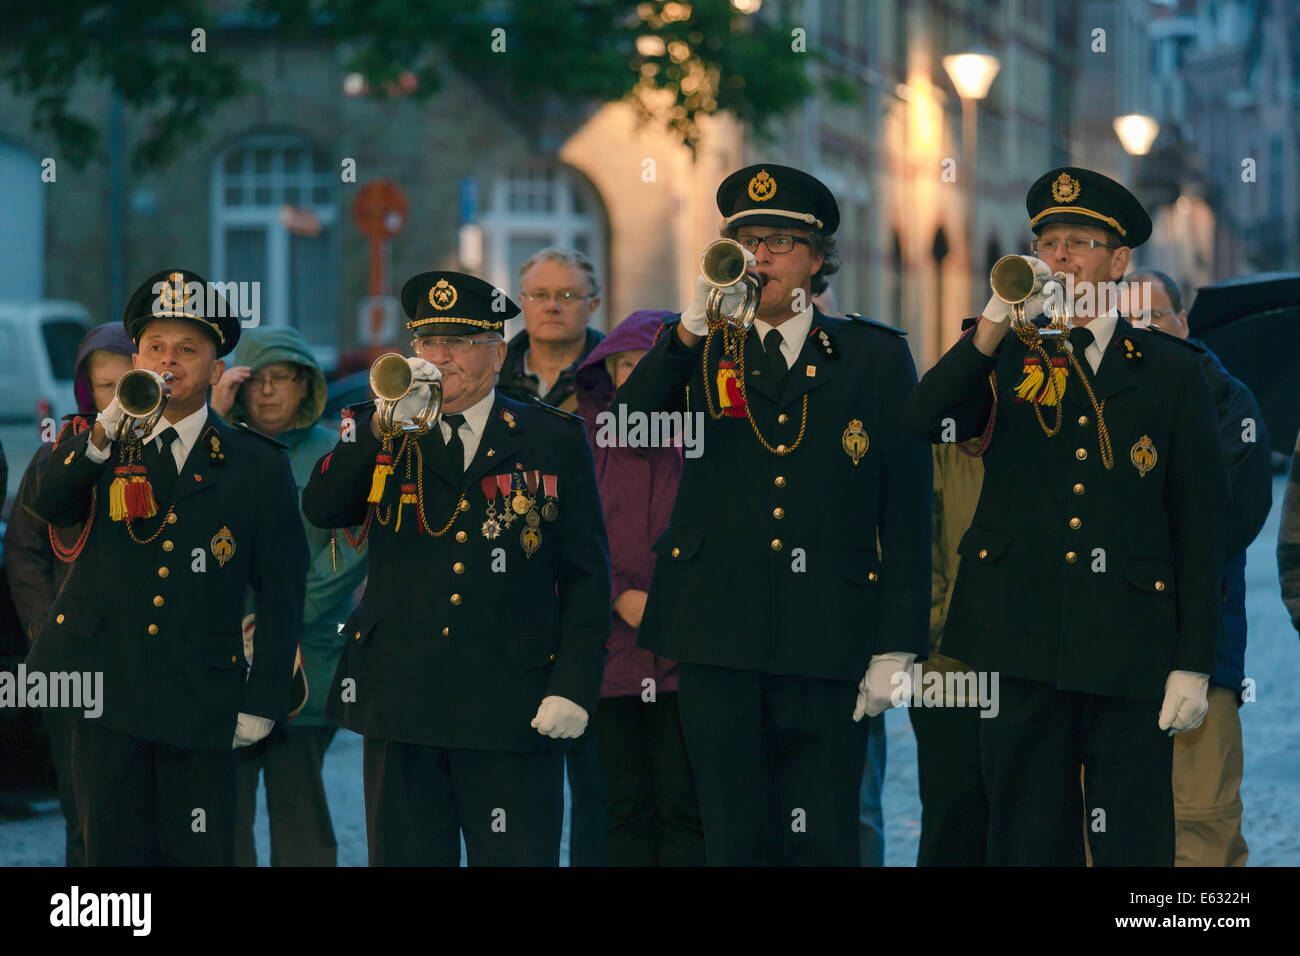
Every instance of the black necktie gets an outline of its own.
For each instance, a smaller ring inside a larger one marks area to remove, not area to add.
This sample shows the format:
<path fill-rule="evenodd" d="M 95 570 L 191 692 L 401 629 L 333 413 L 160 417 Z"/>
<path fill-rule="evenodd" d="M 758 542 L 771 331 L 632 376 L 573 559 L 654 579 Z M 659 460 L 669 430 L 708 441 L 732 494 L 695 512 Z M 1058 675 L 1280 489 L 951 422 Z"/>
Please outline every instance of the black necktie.
<path fill-rule="evenodd" d="M 763 343 L 768 359 L 769 373 L 773 382 L 779 385 L 783 380 L 788 370 L 782 351 L 783 336 L 778 329 L 773 328 L 767 332 L 763 339 Z"/>
<path fill-rule="evenodd" d="M 1076 358 L 1089 375 L 1093 373 L 1093 369 L 1085 354 L 1087 347 L 1095 341 L 1093 333 L 1085 327 L 1071 327 L 1069 334 L 1069 341 Z"/>
<path fill-rule="evenodd" d="M 179 438 L 175 428 L 169 426 L 160 435 L 158 439 L 148 444 L 143 457 L 146 470 L 154 490 L 155 500 L 160 503 L 170 500 L 171 492 L 178 475 L 178 471 L 172 451 L 172 443 Z"/>
<path fill-rule="evenodd" d="M 458 476 L 463 475 L 464 467 L 464 447 L 459 434 L 459 428 L 465 421 L 465 416 L 461 414 L 443 415 L 443 420 L 451 429 L 450 437 L 446 444 L 448 458 L 453 474 Z"/>

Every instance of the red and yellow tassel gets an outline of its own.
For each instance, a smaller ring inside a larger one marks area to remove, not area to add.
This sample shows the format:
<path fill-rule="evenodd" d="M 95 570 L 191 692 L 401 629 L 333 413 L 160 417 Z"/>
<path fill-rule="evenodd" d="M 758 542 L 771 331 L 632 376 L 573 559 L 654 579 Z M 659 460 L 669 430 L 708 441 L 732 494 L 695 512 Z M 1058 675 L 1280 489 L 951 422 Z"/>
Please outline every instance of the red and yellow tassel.
<path fill-rule="evenodd" d="M 376 463 L 372 478 L 372 484 L 367 501 L 371 504 L 377 504 L 382 500 L 387 478 L 393 471 L 393 457 L 390 453 L 382 452 L 376 456 Z"/>
<path fill-rule="evenodd" d="M 115 476 L 110 486 L 110 517 L 112 521 L 133 520 L 152 517 L 157 514 L 157 504 L 152 488 L 147 478 L 144 466 L 137 464 L 116 466 L 114 470 Z"/>
<path fill-rule="evenodd" d="M 417 495 L 417 485 L 413 482 L 402 483 L 399 500 L 397 520 L 394 530 L 395 532 L 400 531 L 402 520 L 402 516 L 406 505 L 411 504 L 416 504 L 418 500 Z M 417 524 L 419 519 L 417 509 Z"/>
<path fill-rule="evenodd" d="M 1064 357 L 1051 359 L 1051 382 L 1046 381 L 1040 360 L 1026 360 L 1023 367 L 1024 379 L 1015 387 L 1015 394 L 1020 401 L 1026 401 L 1045 406 L 1055 406 L 1064 393 L 1067 381 L 1067 361 Z"/>
<path fill-rule="evenodd" d="M 719 370 L 717 376 L 717 390 L 719 398 L 719 408 L 726 415 L 732 417 L 744 417 L 746 413 L 746 405 L 738 375 L 735 362 L 723 360 L 719 364 Z"/>

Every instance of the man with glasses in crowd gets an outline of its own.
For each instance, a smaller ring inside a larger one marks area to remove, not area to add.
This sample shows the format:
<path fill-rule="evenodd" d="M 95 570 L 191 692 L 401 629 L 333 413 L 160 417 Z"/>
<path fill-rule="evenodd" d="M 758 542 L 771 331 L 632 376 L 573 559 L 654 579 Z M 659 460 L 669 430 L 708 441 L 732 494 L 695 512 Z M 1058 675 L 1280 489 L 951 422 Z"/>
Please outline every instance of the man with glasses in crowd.
<path fill-rule="evenodd" d="M 988 801 L 988 863 L 995 865 L 1083 865 L 1083 820 L 1096 865 L 1174 865 L 1173 733 L 1196 730 L 1206 713 L 1208 679 L 1214 668 L 1229 481 L 1199 349 L 1177 338 L 1129 326 L 1101 293 L 1124 276 L 1132 252 L 1151 235 L 1151 219 L 1124 186 L 1091 170 L 1068 167 L 1047 172 L 1030 187 L 1026 200 L 1034 253 L 1073 287 L 1073 326 L 1065 337 L 1042 337 L 1043 320 L 1013 328 L 1009 305 L 993 295 L 976 324 L 925 375 L 906 405 L 908 428 L 937 442 L 983 437 L 985 476 L 972 522 L 957 548 L 961 559 L 943 637 L 943 652 L 999 677 L 998 711 L 980 722 L 981 764 Z M 1050 284 L 1024 304 L 1026 319 L 1036 320 L 1054 295 Z M 1083 764 L 1087 809 L 1079 784 Z"/>
<path fill-rule="evenodd" d="M 317 463 L 303 496 L 304 515 L 318 527 L 363 528 L 350 542 L 369 536 L 370 570 L 365 596 L 342 630 L 348 641 L 326 701 L 326 714 L 365 737 L 364 770 L 368 845 L 371 865 L 458 865 L 462 832 L 470 865 L 558 865 L 563 811 L 563 753 L 570 740 L 581 736 L 597 700 L 611 616 L 608 548 L 590 448 L 581 421 L 563 411 L 514 401 L 494 388 L 507 351 L 500 332 L 519 307 L 482 279 L 454 272 L 427 272 L 406 282 L 401 297 L 416 356 L 407 360 L 418 382 L 441 381 L 443 417 L 429 434 L 399 431 L 423 411 L 431 386 L 419 383 L 393 410 L 398 432 L 385 434 L 371 402 L 347 409 L 338 444 Z"/>
<path fill-rule="evenodd" d="M 678 700 L 684 737 L 695 777 L 709 865 L 859 865 L 859 793 L 867 747 L 867 725 L 860 720 L 891 707 L 892 679 L 926 647 L 930 583 L 930 456 L 928 446 L 903 432 L 903 402 L 917 380 L 910 353 L 900 331 L 868 320 L 830 318 L 812 304 L 839 265 L 834 238 L 839 219 L 838 203 L 823 183 L 799 170 L 763 163 L 735 171 L 717 189 L 724 235 L 743 244 L 762 290 L 756 319 L 728 357 L 708 325 L 706 306 L 712 287 L 700 276 L 694 301 L 668 326 L 619 391 L 617 400 L 642 413 L 683 411 L 703 417 L 703 455 L 686 459 L 671 522 L 653 548 L 658 556 L 639 634 L 640 646 L 680 662 Z M 738 303 L 728 294 L 721 313 L 734 314 Z"/>
<path fill-rule="evenodd" d="M 576 408 L 576 371 L 588 354 L 603 339 L 603 334 L 587 325 L 600 303 L 600 285 L 592 261 L 579 251 L 548 247 L 534 254 L 520 268 L 520 297 L 525 328 L 509 342 L 499 388 L 519 401 L 538 400 L 570 412 Z"/>

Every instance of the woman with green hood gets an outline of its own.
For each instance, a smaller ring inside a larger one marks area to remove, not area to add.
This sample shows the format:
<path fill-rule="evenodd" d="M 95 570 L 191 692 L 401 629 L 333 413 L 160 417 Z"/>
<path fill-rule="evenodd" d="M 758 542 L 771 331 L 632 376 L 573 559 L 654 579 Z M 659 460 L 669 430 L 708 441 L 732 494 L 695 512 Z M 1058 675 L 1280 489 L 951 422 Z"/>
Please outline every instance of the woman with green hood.
<path fill-rule="evenodd" d="M 273 866 L 337 866 L 337 846 L 322 780 L 323 757 L 338 728 L 324 717 L 324 700 L 345 642 L 338 627 L 353 611 L 353 593 L 366 575 L 366 557 L 341 542 L 336 550 L 337 572 L 333 568 L 329 533 L 303 520 L 312 558 L 307 579 L 301 651 L 309 696 L 301 711 L 259 743 L 240 750 L 236 859 L 239 865 L 257 865 L 253 833 L 259 772 L 265 770 Z M 326 382 L 303 336 L 292 328 L 256 328 L 243 331 L 232 364 L 212 392 L 211 407 L 232 423 L 242 423 L 287 445 L 287 452 L 300 498 L 315 463 L 335 446 L 336 434 L 318 423 L 326 402 Z"/>

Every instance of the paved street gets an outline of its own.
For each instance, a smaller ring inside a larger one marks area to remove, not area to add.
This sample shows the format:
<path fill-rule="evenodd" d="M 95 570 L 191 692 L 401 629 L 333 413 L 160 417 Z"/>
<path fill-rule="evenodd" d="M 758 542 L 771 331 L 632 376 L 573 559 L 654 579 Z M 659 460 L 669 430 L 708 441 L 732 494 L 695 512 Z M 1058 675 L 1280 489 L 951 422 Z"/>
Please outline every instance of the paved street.
<path fill-rule="evenodd" d="M 1279 597 L 1274 551 L 1285 476 L 1276 477 L 1274 489 L 1274 506 L 1268 523 L 1247 556 L 1249 636 L 1246 675 L 1257 683 L 1257 701 L 1243 706 L 1245 768 L 1242 795 L 1245 808 L 1244 827 L 1252 866 L 1300 865 L 1300 644 Z M 887 866 L 906 866 L 914 864 L 919 837 L 920 816 L 914 739 L 906 713 L 898 710 L 887 713 L 888 763 L 884 796 Z M 340 865 L 360 866 L 366 863 L 361 770 L 362 751 L 361 738 L 345 730 L 337 736 L 325 763 L 325 780 L 340 845 Z M 62 857 L 62 821 L 53 802 L 47 813 L 28 820 L 0 822 L 0 866 L 60 865 Z M 270 851 L 265 812 L 260 810 L 257 831 L 259 857 L 265 865 Z M 567 863 L 567 845 L 561 859 Z"/>

